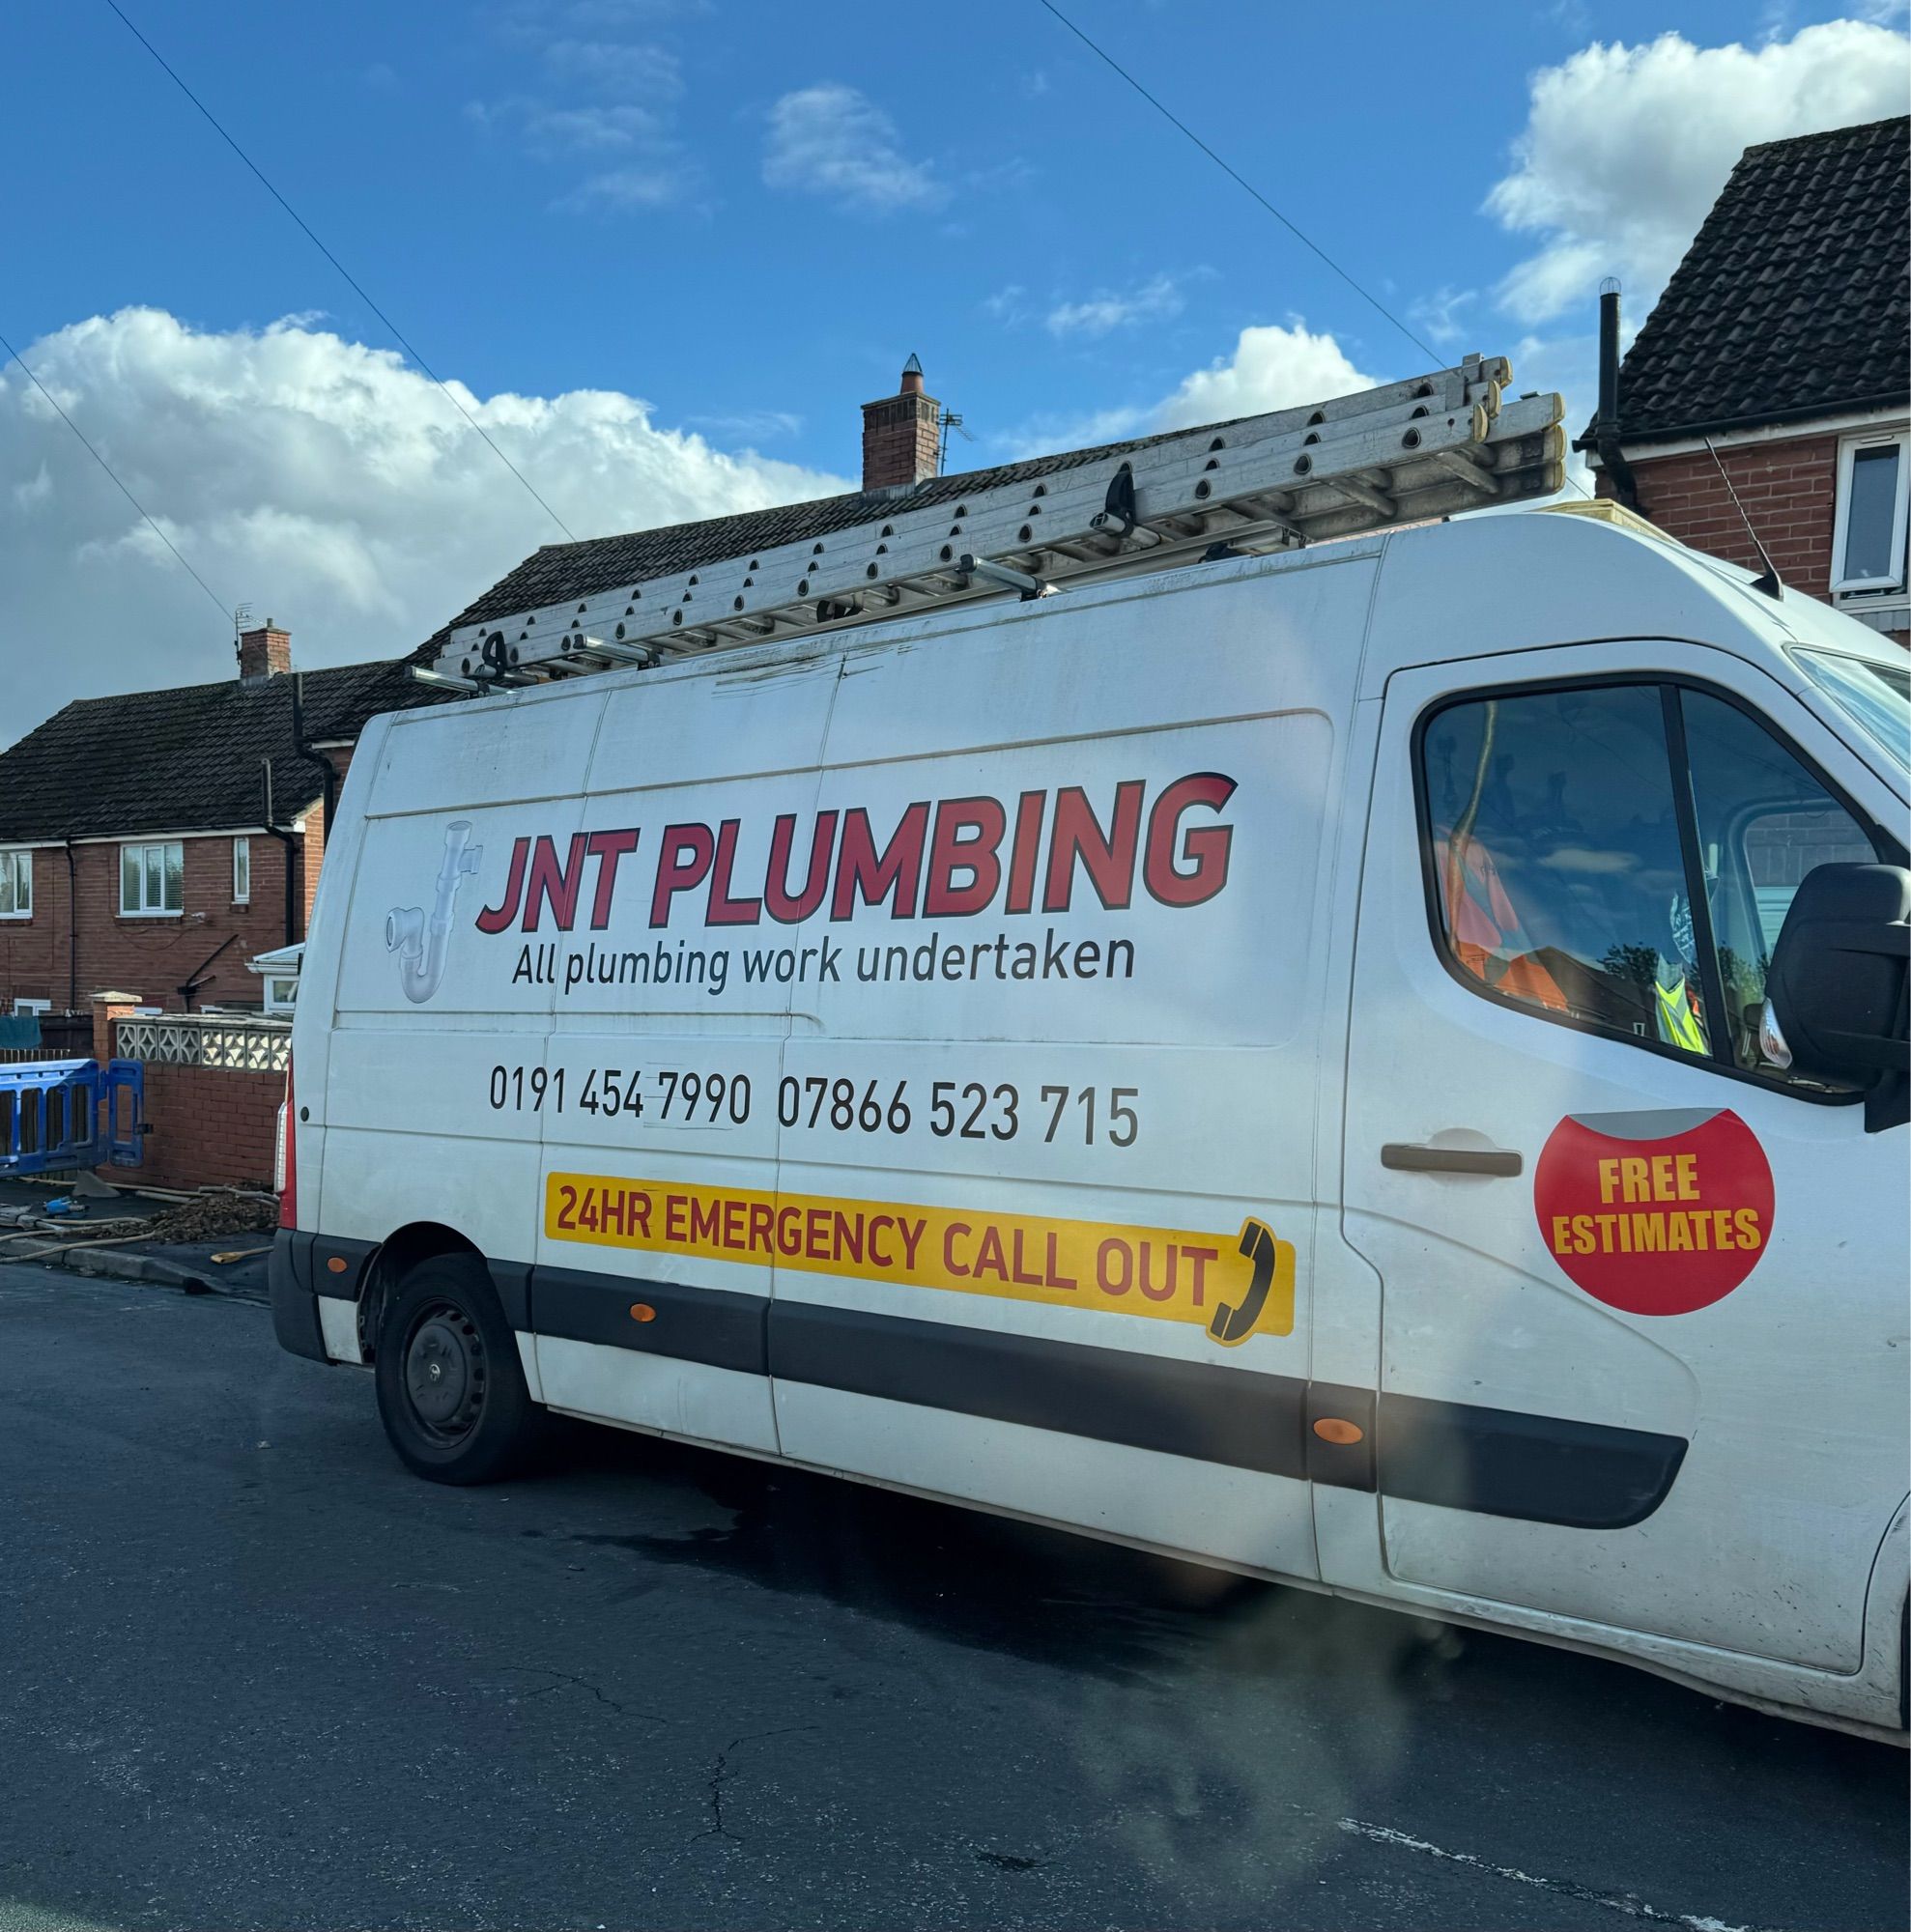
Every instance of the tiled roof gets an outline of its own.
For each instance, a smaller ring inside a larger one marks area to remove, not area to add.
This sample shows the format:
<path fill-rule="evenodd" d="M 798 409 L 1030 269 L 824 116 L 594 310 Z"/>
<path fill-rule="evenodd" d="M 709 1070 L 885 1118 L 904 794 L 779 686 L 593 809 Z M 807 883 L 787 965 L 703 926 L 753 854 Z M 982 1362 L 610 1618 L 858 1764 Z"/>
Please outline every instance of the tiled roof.
<path fill-rule="evenodd" d="M 274 812 L 280 824 L 320 795 L 321 775 L 294 753 L 290 678 L 282 675 L 247 684 L 236 678 L 221 682 L 73 701 L 0 755 L 0 842 L 167 831 L 213 831 L 263 822 L 262 760 L 271 760 Z M 411 679 L 404 664 L 382 661 L 305 673 L 302 699 L 306 734 L 315 741 L 355 738 L 373 714 L 440 699 Z"/>
<path fill-rule="evenodd" d="M 1911 119 L 1899 118 L 1759 145 L 1747 149 L 1622 364 L 1619 417 L 1625 441 L 1902 404 L 1911 399 L 1911 304 L 1906 303 L 1911 248 Z"/>
<path fill-rule="evenodd" d="M 1043 456 L 985 469 L 928 478 L 903 492 L 855 493 L 631 533 L 542 548 L 494 585 L 412 656 L 414 663 L 431 663 L 455 628 L 595 594 L 651 577 L 675 575 L 755 551 L 816 537 L 869 520 L 946 502 L 1003 484 L 1039 479 L 1162 440 L 1151 437 Z"/>

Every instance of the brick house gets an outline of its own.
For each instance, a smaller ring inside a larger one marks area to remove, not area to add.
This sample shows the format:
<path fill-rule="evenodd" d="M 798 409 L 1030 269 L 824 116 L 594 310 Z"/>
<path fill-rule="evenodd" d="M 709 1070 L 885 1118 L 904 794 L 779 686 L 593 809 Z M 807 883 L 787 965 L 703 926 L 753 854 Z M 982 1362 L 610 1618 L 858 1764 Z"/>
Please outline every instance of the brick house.
<path fill-rule="evenodd" d="M 292 675 L 290 635 L 268 623 L 239 639 L 240 676 L 226 682 L 76 700 L 0 754 L 0 1011 L 83 1012 L 93 992 L 108 987 L 135 992 L 144 1004 L 174 1010 L 261 1004 L 261 981 L 244 961 L 302 937 L 320 870 L 328 810 L 364 724 L 377 712 L 438 699 L 411 680 L 404 663 L 375 663 Z"/>
<path fill-rule="evenodd" d="M 1613 497 L 1681 541 L 1754 570 L 1762 568 L 1719 469 L 1724 469 L 1785 584 L 1836 605 L 1903 643 L 1911 627 L 1911 585 L 1907 582 L 1907 478 L 1911 476 L 1911 120 L 1900 118 L 1754 146 L 1747 150 L 1619 368 L 1615 425 L 1597 417 L 1583 439 L 1602 497 Z"/>

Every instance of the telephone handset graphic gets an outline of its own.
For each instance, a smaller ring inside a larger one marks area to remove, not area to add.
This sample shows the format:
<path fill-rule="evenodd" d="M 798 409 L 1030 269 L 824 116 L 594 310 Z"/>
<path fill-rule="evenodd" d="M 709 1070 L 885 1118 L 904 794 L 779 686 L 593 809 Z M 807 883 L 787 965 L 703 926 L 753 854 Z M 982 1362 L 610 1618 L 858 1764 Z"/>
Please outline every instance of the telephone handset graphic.
<path fill-rule="evenodd" d="M 1218 1304 L 1207 1327 L 1212 1339 L 1224 1346 L 1237 1346 L 1252 1332 L 1263 1312 L 1274 1278 L 1278 1260 L 1278 1243 L 1269 1226 L 1252 1216 L 1243 1223 L 1240 1238 L 1240 1252 L 1251 1262 L 1251 1275 L 1245 1294 L 1238 1305 Z"/>

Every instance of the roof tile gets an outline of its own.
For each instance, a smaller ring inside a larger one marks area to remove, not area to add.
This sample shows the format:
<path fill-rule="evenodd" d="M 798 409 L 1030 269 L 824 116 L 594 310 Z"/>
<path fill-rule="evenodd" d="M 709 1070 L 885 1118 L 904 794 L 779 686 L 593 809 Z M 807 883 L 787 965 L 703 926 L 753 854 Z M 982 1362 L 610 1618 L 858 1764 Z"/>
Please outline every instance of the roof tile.
<path fill-rule="evenodd" d="M 1620 416 L 1625 441 L 1895 405 L 1911 400 L 1911 301 L 1907 301 L 1907 268 L 1911 266 L 1911 118 L 1901 117 L 1747 148 L 1622 364 Z"/>
<path fill-rule="evenodd" d="M 291 678 L 280 675 L 250 684 L 241 680 L 75 700 L 0 754 L 0 843 L 77 837 L 108 837 L 145 832 L 216 831 L 264 821 L 263 767 L 271 766 L 274 813 L 281 823 L 319 794 L 320 775 L 295 753 L 291 718 Z M 314 740 L 354 738 L 375 713 L 442 700 L 412 680 L 404 663 L 377 662 L 304 673 L 302 699 L 305 731 Z"/>

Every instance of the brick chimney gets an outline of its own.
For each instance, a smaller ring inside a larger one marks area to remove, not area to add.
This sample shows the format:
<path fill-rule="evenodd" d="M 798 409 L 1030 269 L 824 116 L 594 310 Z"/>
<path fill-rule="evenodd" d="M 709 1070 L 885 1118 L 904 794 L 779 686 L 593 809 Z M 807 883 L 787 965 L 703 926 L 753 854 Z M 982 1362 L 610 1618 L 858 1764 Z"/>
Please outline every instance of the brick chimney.
<path fill-rule="evenodd" d="M 913 353 L 903 368 L 898 394 L 863 405 L 863 489 L 868 492 L 904 489 L 938 473 L 939 403 L 925 393 L 922 367 Z"/>
<path fill-rule="evenodd" d="M 289 632 L 276 628 L 269 617 L 264 625 L 239 634 L 237 644 L 240 677 L 247 683 L 259 681 L 272 675 L 289 673 L 292 667 Z"/>

